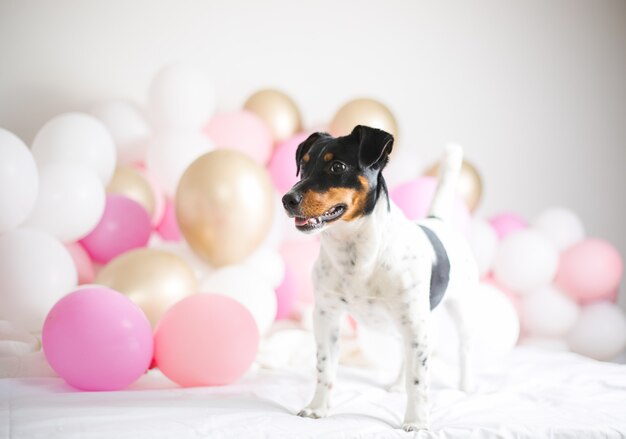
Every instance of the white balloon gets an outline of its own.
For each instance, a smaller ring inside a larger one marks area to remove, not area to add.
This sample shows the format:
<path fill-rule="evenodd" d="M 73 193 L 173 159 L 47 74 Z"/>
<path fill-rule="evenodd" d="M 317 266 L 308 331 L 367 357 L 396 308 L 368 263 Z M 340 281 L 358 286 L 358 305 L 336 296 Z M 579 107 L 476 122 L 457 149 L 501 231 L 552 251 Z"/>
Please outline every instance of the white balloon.
<path fill-rule="evenodd" d="M 500 291 L 490 284 L 482 283 L 472 292 L 467 292 L 467 296 L 463 298 L 462 310 L 466 320 L 471 339 L 471 354 L 472 362 L 478 366 L 488 365 L 489 363 L 502 357 L 511 351 L 517 342 L 520 334 L 520 327 L 518 315 L 511 301 Z M 432 314 L 432 344 L 437 355 L 448 362 L 454 363 L 458 362 L 458 338 L 456 326 L 445 307 L 437 307 Z"/>
<path fill-rule="evenodd" d="M 104 186 L 96 174 L 86 167 L 68 163 L 53 163 L 45 166 L 41 169 L 39 194 L 33 210 L 27 221 L 26 225 L 41 229 L 51 234 L 63 242 L 71 242 L 81 239 L 92 231 L 100 220 L 104 212 L 106 195 Z"/>
<path fill-rule="evenodd" d="M 290 220 L 288 225 L 287 222 L 288 218 L 286 214 L 281 200 L 281 196 L 274 190 L 273 205 L 274 209 L 272 219 L 272 224 L 270 230 L 261 246 L 261 247 L 272 248 L 279 248 L 281 244 L 285 239 L 288 226 L 293 226 Z"/>
<path fill-rule="evenodd" d="M 253 272 L 242 267 L 238 266 L 231 266 L 218 269 L 201 281 L 201 292 L 208 293 L 216 293 L 228 296 L 242 303 L 252 314 L 256 321 L 260 334 L 265 334 L 275 320 L 277 309 L 277 302 L 274 290 L 261 278 Z"/>
<path fill-rule="evenodd" d="M 197 278 L 198 282 L 208 276 L 214 269 L 196 255 L 191 249 L 187 243 L 183 241 L 179 242 L 166 241 L 160 238 L 157 234 L 153 234 L 149 242 L 148 247 L 166 251 L 174 254 L 185 261 L 193 271 Z"/>
<path fill-rule="evenodd" d="M 564 294 L 555 286 L 549 285 L 540 288 L 523 297 L 522 300 L 522 325 L 529 335 L 548 337 L 557 337 L 565 335 L 573 326 L 579 314 L 579 307 L 574 301 Z"/>
<path fill-rule="evenodd" d="M 11 357 L 25 355 L 39 350 L 41 346 L 37 337 L 31 334 L 23 328 L 11 322 L 4 320 L 0 320 L 0 358 L 5 357 Z"/>
<path fill-rule="evenodd" d="M 390 371 L 390 380 L 397 374 L 404 360 L 404 351 L 402 339 L 399 334 L 376 330 L 360 324 L 357 329 L 357 339 L 358 345 L 363 356 L 370 364 L 382 370 Z"/>
<path fill-rule="evenodd" d="M 563 351 L 561 352 L 569 351 L 569 347 L 567 343 L 564 339 L 560 338 L 542 337 L 528 336 L 520 339 L 520 345 L 534 347 L 539 348 L 544 350 L 557 351 Z"/>
<path fill-rule="evenodd" d="M 490 223 L 482 219 L 475 218 L 471 223 L 468 235 L 468 241 L 476 260 L 481 277 L 488 273 L 492 268 L 498 245 L 498 235 Z"/>
<path fill-rule="evenodd" d="M 52 236 L 42 231 L 26 228 L 19 228 L 0 236 L 0 306 L 0 318 L 16 323 L 32 332 L 40 332 L 47 313 L 58 300 L 73 289 L 77 283 L 77 273 L 73 260 L 65 246 Z"/>
<path fill-rule="evenodd" d="M 559 255 L 554 246 L 538 232 L 531 230 L 520 230 L 507 235 L 501 242 L 497 251 L 494 266 L 494 276 L 503 286 L 521 294 L 524 294 L 548 284 L 553 280 L 558 267 Z"/>
<path fill-rule="evenodd" d="M 110 101 L 99 104 L 91 110 L 91 114 L 98 118 L 107 128 L 110 132 L 114 140 L 117 150 L 118 163 L 125 164 L 141 163 L 145 160 L 145 156 L 150 135 L 150 129 L 147 122 L 138 107 L 130 102 L 122 101 Z"/>
<path fill-rule="evenodd" d="M 570 348 L 575 352 L 599 360 L 610 360 L 621 352 L 626 346 L 626 318 L 623 311 L 615 304 L 608 302 L 599 302 L 582 307 L 579 317 L 567 338 Z"/>
<path fill-rule="evenodd" d="M 533 228 L 543 235 L 547 239 L 560 251 L 561 251 L 580 241 L 584 238 L 585 234 L 583 223 L 577 215 L 569 209 L 560 207 L 552 207 L 544 211 L 536 218 L 532 224 Z"/>
<path fill-rule="evenodd" d="M 158 131 L 174 129 L 178 130 L 183 129 L 200 130 L 214 112 L 216 107 L 214 90 L 210 80 L 202 71 L 189 64 L 177 63 L 165 67 L 156 75 L 151 84 L 149 92 L 149 111 L 154 128 Z"/>
<path fill-rule="evenodd" d="M 31 153 L 24 143 L 17 136 L 6 130 L 0 128 L 0 234 L 15 228 L 21 224 L 29 215 L 35 203 L 38 190 L 38 170 Z"/>
<path fill-rule="evenodd" d="M 40 169 L 48 163 L 72 163 L 86 166 L 96 173 L 104 185 L 108 184 L 113 174 L 116 164 L 116 148 L 112 137 L 105 125 L 93 116 L 82 113 L 64 113 L 49 120 L 38 132 L 33 142 L 32 153 Z"/>
<path fill-rule="evenodd" d="M 192 131 L 172 132 L 162 133 L 152 139 L 148 149 L 146 160 L 146 165 L 148 170 L 160 184 L 166 194 L 171 197 L 175 196 L 177 186 L 180 179 L 185 170 L 195 159 L 204 154 L 213 150 L 213 144 L 208 138 L 200 132 Z"/>
<path fill-rule="evenodd" d="M 278 251 L 270 248 L 261 247 L 241 263 L 242 265 L 255 273 L 265 281 L 273 288 L 277 288 L 282 283 L 285 273 L 285 265 L 281 255 Z"/>

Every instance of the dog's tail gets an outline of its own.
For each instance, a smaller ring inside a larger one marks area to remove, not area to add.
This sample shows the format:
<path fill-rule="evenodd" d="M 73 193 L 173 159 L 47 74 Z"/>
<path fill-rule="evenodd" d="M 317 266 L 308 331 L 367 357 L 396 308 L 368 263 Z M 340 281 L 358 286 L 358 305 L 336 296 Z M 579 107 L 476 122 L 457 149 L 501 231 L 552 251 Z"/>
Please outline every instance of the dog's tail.
<path fill-rule="evenodd" d="M 446 147 L 444 156 L 439 167 L 437 188 L 428 213 L 428 217 L 435 217 L 444 220 L 448 220 L 452 211 L 456 192 L 457 183 L 463 160 L 463 151 L 461 146 L 454 144 L 449 144 Z"/>

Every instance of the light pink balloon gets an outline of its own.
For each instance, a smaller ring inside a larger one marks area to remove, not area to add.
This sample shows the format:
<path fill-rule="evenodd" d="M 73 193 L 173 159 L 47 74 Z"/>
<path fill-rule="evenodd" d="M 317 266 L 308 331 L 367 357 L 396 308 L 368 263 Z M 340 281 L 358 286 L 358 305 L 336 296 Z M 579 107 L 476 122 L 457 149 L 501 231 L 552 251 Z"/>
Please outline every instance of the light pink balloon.
<path fill-rule="evenodd" d="M 182 386 L 212 386 L 229 384 L 240 378 L 249 368 L 257 353 L 259 342 L 259 332 L 253 316 L 244 306 L 234 299 L 218 294 L 199 293 L 183 299 L 166 312 L 157 326 L 155 334 L 155 360 L 159 368 L 168 378 Z"/>
<path fill-rule="evenodd" d="M 589 238 L 575 244 L 564 251 L 561 255 L 555 283 L 566 293 L 573 298 L 584 304 L 591 302 L 603 300 L 612 300 L 615 292 L 618 287 L 623 274 L 623 262 L 617 249 L 607 241 L 593 238 Z"/>
<path fill-rule="evenodd" d="M 163 192 L 156 180 L 145 168 L 142 164 L 136 164 L 132 166 L 145 178 L 153 192 L 154 200 L 154 209 L 153 214 L 151 219 L 152 225 L 156 227 L 162 221 L 164 213 L 166 200 Z"/>
<path fill-rule="evenodd" d="M 275 187 L 281 195 L 289 191 L 293 185 L 299 181 L 299 177 L 296 174 L 296 161 L 295 159 L 296 151 L 300 143 L 307 139 L 310 133 L 301 133 L 277 145 L 274 151 L 268 166 L 268 170 Z"/>
<path fill-rule="evenodd" d="M 89 284 L 93 282 L 96 275 L 94 266 L 87 252 L 80 243 L 76 242 L 77 243 L 69 243 L 65 245 L 71 256 L 77 269 L 78 279 L 78 284 Z"/>
<path fill-rule="evenodd" d="M 285 270 L 291 272 L 295 282 L 297 301 L 308 304 L 313 303 L 314 298 L 312 280 L 312 272 L 314 264 L 319 254 L 320 243 L 315 237 L 306 239 L 285 241 L 280 247 L 279 252 L 285 262 Z"/>
<path fill-rule="evenodd" d="M 149 215 L 141 205 L 133 200 L 120 195 L 108 194 L 104 213 L 99 223 L 91 233 L 79 241 L 93 260 L 100 263 L 106 263 L 117 256 L 132 249 L 145 246 L 150 238 L 151 226 Z"/>
<path fill-rule="evenodd" d="M 149 367 L 153 352 L 153 342 L 151 326 L 143 312 L 125 296 L 106 287 L 94 286 L 75 291 L 62 298 L 49 312 L 43 327 L 42 342 L 45 355 L 52 368 L 67 382 L 73 386 L 83 390 L 117 390 L 125 388 L 142 375 Z"/>
<path fill-rule="evenodd" d="M 204 131 L 213 142 L 217 149 L 234 149 L 246 154 L 262 165 L 265 165 L 269 159 L 273 148 L 273 137 L 270 129 L 264 121 L 254 113 L 243 110 L 218 114 L 211 119 L 205 127 Z"/>
<path fill-rule="evenodd" d="M 276 320 L 286 319 L 289 318 L 295 308 L 298 290 L 297 289 L 297 283 L 295 277 L 290 269 L 286 267 L 284 277 L 280 285 L 276 289 L 275 291 L 277 299 L 277 309 Z"/>
<path fill-rule="evenodd" d="M 424 176 L 409 181 L 394 187 L 390 192 L 390 196 L 394 203 L 403 211 L 407 218 L 414 221 L 422 219 L 426 217 L 436 190 L 437 184 L 437 179 L 433 177 Z M 471 216 L 467 206 L 459 195 L 455 201 L 453 215 L 454 215 L 453 222 L 462 233 L 466 233 L 469 227 Z"/>
<path fill-rule="evenodd" d="M 176 216 L 175 207 L 172 201 L 168 199 L 165 204 L 164 214 L 163 214 L 161 222 L 156 229 L 157 233 L 166 241 L 173 241 L 178 242 L 182 240 L 182 236 L 177 222 Z"/>
<path fill-rule="evenodd" d="M 519 215 L 509 212 L 504 212 L 493 216 L 489 220 L 489 222 L 495 230 L 500 240 L 501 240 L 506 236 L 513 232 L 525 229 L 528 227 L 528 223 Z"/>

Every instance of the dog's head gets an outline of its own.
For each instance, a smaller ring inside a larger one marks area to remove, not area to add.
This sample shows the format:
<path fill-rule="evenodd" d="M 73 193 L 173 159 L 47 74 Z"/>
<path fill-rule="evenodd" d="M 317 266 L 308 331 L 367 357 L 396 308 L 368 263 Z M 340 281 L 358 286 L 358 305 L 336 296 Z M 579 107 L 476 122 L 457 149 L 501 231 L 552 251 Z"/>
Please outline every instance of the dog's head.
<path fill-rule="evenodd" d="M 326 133 L 314 133 L 299 145 L 296 153 L 297 173 L 301 175 L 301 180 L 281 199 L 288 215 L 295 218 L 296 228 L 304 233 L 319 231 L 337 221 L 352 221 L 371 213 L 382 192 L 388 198 L 386 185 L 381 173 L 386 164 L 393 145 L 393 135 L 381 130 L 359 125 L 349 135 L 335 138 Z"/>

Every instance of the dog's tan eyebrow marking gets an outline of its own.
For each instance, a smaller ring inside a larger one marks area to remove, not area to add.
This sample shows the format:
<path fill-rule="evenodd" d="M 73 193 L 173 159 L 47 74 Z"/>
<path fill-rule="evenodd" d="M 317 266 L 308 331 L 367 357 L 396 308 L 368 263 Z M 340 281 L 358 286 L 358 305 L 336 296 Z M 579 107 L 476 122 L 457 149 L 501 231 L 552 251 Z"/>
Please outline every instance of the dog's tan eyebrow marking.
<path fill-rule="evenodd" d="M 310 156 L 307 152 L 303 157 L 303 159 L 302 159 L 305 163 L 309 162 L 310 158 Z"/>
<path fill-rule="evenodd" d="M 323 156 L 323 160 L 327 162 L 333 159 L 334 155 L 332 154 L 334 153 L 328 152 Z"/>

